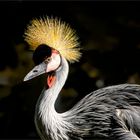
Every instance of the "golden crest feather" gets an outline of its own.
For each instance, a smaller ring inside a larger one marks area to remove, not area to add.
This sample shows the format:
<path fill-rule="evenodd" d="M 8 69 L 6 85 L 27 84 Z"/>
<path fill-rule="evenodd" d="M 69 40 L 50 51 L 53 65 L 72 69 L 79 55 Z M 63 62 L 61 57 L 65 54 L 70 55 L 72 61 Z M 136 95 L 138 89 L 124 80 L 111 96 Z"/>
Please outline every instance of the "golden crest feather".
<path fill-rule="evenodd" d="M 45 18 L 35 19 L 30 22 L 32 23 L 28 25 L 24 35 L 25 39 L 25 40 L 30 46 L 32 50 L 35 50 L 39 45 L 44 44 L 45 44 L 53 48 L 58 51 L 59 51 L 59 53 L 69 61 L 71 62 L 78 61 L 81 55 L 79 45 L 78 38 L 76 34 L 75 35 L 75 30 L 72 29 L 69 25 L 57 18 L 51 18 L 47 17 Z"/>

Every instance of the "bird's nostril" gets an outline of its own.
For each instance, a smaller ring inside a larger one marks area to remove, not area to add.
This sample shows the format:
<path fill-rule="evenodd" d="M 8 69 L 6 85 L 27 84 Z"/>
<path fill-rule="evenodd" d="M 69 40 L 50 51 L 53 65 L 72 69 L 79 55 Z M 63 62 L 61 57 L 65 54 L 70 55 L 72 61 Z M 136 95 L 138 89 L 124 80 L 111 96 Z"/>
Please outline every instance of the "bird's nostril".
<path fill-rule="evenodd" d="M 34 70 L 33 72 L 38 72 L 38 70 Z"/>

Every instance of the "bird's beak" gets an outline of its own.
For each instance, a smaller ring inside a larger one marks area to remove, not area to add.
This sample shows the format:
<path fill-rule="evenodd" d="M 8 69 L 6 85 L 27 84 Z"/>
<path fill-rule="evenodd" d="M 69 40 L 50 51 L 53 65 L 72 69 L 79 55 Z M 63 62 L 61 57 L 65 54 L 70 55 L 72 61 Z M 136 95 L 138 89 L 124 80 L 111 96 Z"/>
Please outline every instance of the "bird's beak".
<path fill-rule="evenodd" d="M 46 72 L 47 64 L 43 62 L 42 63 L 36 66 L 25 76 L 24 81 L 27 81 L 40 75 Z"/>

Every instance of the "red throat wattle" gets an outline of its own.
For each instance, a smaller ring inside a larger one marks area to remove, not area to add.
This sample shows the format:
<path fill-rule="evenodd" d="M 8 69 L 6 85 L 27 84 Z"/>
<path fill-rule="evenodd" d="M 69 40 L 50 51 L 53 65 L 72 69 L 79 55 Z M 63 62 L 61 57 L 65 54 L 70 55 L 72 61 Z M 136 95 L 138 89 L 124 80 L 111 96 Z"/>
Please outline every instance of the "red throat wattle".
<path fill-rule="evenodd" d="M 47 83 L 50 89 L 52 86 L 53 86 L 56 80 L 56 78 L 55 74 L 49 74 L 47 79 Z"/>

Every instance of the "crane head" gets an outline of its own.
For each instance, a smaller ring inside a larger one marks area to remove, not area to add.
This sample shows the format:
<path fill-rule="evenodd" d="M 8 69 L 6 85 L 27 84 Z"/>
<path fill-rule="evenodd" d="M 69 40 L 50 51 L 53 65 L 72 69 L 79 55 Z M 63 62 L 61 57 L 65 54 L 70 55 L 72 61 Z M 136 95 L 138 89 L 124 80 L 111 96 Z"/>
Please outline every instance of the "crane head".
<path fill-rule="evenodd" d="M 29 45 L 32 51 L 33 50 L 34 51 L 33 58 L 34 63 L 35 61 L 36 66 L 28 73 L 24 79 L 24 81 L 30 80 L 31 79 L 44 73 L 49 73 L 47 72 L 55 71 L 60 66 L 61 62 L 61 57 L 65 58 L 67 60 L 72 63 L 76 61 L 78 61 L 81 56 L 78 39 L 78 37 L 76 34 L 75 30 L 74 30 L 66 23 L 62 21 L 58 18 L 48 17 L 43 17 L 45 18 L 36 19 L 32 20 L 30 24 L 27 27 L 24 34 L 25 40 Z M 51 80 L 52 82 L 52 75 L 51 75 L 48 81 L 49 84 Z"/>
<path fill-rule="evenodd" d="M 36 66 L 25 76 L 24 81 L 26 81 L 36 77 L 42 74 L 52 72 L 50 71 L 55 71 L 60 65 L 61 61 L 61 57 L 58 51 L 53 49 L 48 46 L 44 44 L 41 44 L 41 46 L 40 44 L 34 52 L 33 55 L 33 60 Z"/>

